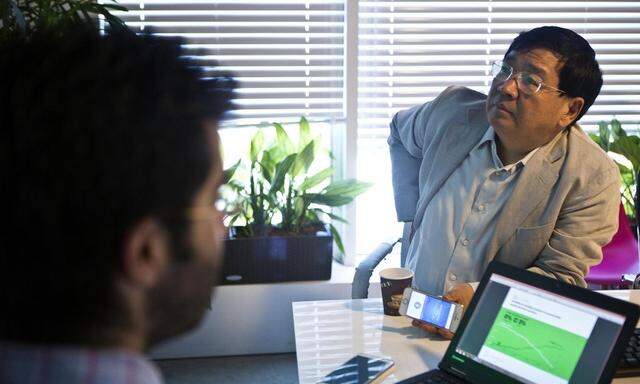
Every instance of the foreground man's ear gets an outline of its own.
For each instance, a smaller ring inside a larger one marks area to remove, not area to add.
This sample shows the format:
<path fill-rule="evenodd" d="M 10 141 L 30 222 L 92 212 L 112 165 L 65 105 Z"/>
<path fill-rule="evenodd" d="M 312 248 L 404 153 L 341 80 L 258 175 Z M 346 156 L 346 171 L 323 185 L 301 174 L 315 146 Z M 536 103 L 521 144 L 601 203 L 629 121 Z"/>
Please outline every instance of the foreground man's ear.
<path fill-rule="evenodd" d="M 145 288 L 153 287 L 166 269 L 169 262 L 170 253 L 169 246 L 169 235 L 165 228 L 154 218 L 148 217 L 139 221 L 131 227 L 127 234 L 123 245 L 122 266 L 122 270 L 123 278 L 131 284 Z"/>
<path fill-rule="evenodd" d="M 576 98 L 571 98 L 561 119 L 559 123 L 565 129 L 578 115 L 582 110 L 584 106 L 584 99 L 581 97 L 574 97 Z"/>

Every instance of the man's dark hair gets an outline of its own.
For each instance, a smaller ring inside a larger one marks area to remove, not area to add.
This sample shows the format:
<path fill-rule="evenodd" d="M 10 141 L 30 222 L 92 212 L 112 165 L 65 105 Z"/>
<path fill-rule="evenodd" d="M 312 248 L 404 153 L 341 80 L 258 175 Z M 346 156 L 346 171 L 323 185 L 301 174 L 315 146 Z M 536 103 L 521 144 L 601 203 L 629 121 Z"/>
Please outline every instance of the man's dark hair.
<path fill-rule="evenodd" d="M 572 124 L 581 118 L 594 102 L 599 93 L 603 83 L 602 76 L 594 51 L 586 40 L 576 33 L 568 29 L 554 26 L 543 26 L 519 34 L 513 41 L 505 54 L 505 59 L 510 52 L 524 52 L 539 48 L 547 49 L 557 55 L 562 64 L 559 76 L 559 89 L 564 90 L 569 97 L 582 97 L 584 101 L 584 106 Z"/>
<path fill-rule="evenodd" d="M 208 176 L 211 166 L 210 129 L 230 107 L 233 80 L 223 76 L 204 79 L 204 72 L 187 58 L 179 40 L 129 33 L 102 35 L 95 31 L 70 29 L 63 34 L 43 32 L 6 42 L 0 48 L 0 185 L 4 229 L 0 233 L 2 316 L 0 322 L 0 339 L 33 342 L 68 341 L 76 335 L 90 332 L 93 325 L 117 326 L 127 322 L 122 304 L 114 292 L 114 276 L 120 268 L 125 233 L 144 217 L 155 217 L 167 223 L 173 238 L 178 238 L 179 225 L 170 225 L 172 218 L 179 220 Z"/>

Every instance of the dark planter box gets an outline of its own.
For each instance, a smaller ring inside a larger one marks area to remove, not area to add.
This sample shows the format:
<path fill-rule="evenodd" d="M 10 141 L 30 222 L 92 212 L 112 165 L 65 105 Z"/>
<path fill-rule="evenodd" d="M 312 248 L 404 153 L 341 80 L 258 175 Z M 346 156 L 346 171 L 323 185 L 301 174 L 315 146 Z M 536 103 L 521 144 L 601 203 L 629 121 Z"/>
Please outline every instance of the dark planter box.
<path fill-rule="evenodd" d="M 288 236 L 275 236 L 229 239 L 225 240 L 225 258 L 221 283 L 227 285 L 269 283 L 292 281 L 321 280 L 327 280 L 331 278 L 333 239 L 329 231 L 322 231 L 312 235 Z"/>

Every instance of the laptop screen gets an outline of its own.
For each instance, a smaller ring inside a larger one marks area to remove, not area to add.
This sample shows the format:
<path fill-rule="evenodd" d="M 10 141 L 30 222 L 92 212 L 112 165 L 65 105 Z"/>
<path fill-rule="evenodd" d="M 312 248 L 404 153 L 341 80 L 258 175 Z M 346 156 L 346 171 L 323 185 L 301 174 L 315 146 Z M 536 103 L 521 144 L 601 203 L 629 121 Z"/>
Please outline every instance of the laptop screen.
<path fill-rule="evenodd" d="M 597 383 L 625 322 L 624 316 L 581 302 L 493 273 L 490 278 L 467 325 L 461 334 L 452 359 L 459 359 L 463 356 L 491 369 L 522 382 L 529 383 Z"/>

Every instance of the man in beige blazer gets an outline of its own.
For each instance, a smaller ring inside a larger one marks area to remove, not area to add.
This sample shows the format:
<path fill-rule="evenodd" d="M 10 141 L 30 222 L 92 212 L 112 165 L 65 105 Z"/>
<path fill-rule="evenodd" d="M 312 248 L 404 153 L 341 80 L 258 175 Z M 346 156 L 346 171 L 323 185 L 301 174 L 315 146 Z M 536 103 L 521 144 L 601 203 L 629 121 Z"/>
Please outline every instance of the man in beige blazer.
<path fill-rule="evenodd" d="M 396 207 L 399 221 L 413 221 L 413 234 L 406 265 L 414 270 L 416 288 L 468 305 L 474 291 L 468 283 L 478 281 L 490 261 L 495 259 L 573 284 L 586 286 L 584 278 L 591 266 L 599 263 L 602 257 L 601 247 L 608 243 L 617 229 L 617 215 L 619 204 L 619 175 L 617 167 L 598 146 L 594 144 L 576 123 L 593 103 L 602 86 L 602 77 L 594 52 L 584 39 L 572 31 L 556 27 L 542 27 L 520 34 L 512 43 L 502 60 L 492 65 L 493 82 L 488 96 L 462 87 L 449 87 L 431 102 L 398 113 L 392 120 L 389 141 L 391 154 Z M 429 332 L 437 329 L 424 325 Z M 445 337 L 452 334 L 439 330 Z"/>

